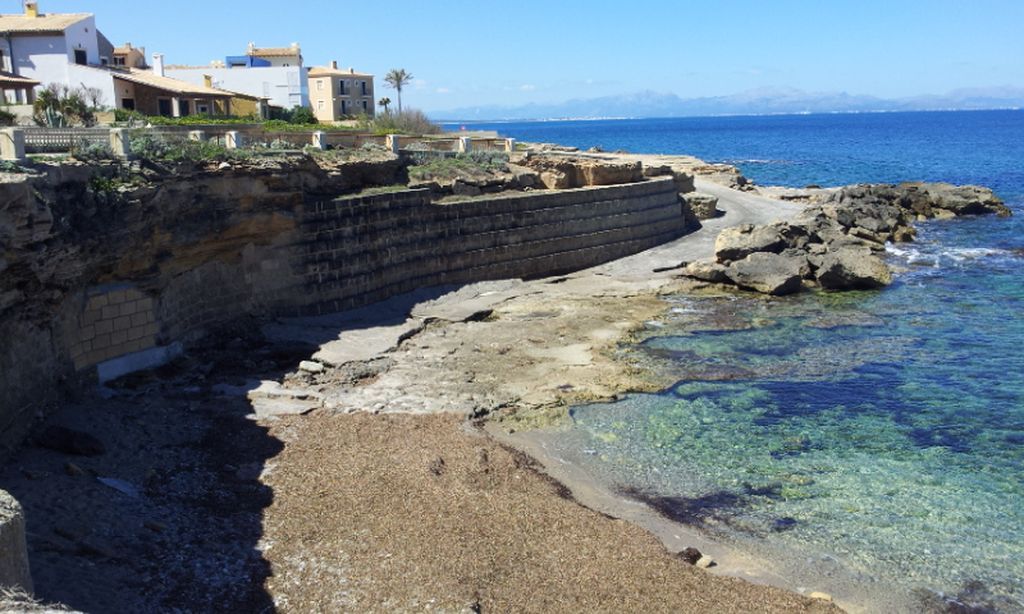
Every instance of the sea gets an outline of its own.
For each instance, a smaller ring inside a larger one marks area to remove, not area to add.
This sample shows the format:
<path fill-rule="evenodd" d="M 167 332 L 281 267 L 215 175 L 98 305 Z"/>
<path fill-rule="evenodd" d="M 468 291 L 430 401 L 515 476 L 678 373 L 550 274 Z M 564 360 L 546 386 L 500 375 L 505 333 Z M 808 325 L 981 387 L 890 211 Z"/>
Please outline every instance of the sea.
<path fill-rule="evenodd" d="M 805 294 L 775 299 L 734 294 L 670 296 L 667 316 L 648 325 L 639 342 L 623 350 L 635 363 L 667 375 L 677 383 L 655 394 L 628 394 L 618 401 L 572 407 L 572 424 L 552 437 L 558 455 L 578 464 L 606 488 L 647 502 L 667 515 L 731 545 L 765 557 L 797 585 L 826 587 L 867 611 L 1024 612 L 1024 110 L 455 124 L 448 128 L 489 129 L 519 140 L 644 153 L 683 154 L 735 165 L 758 184 L 801 187 L 924 180 L 990 186 L 1015 212 L 1012 218 L 982 217 L 920 223 L 917 242 L 889 247 L 887 258 L 898 272 L 892 286 L 877 291 Z"/>

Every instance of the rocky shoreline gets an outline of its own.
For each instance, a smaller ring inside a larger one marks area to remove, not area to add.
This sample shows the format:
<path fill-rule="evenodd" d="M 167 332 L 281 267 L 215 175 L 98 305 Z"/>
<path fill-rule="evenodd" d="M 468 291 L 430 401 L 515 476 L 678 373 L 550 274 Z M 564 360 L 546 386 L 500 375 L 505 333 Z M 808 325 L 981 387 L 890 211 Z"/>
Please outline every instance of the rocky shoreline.
<path fill-rule="evenodd" d="M 360 358 L 333 363 L 315 358 L 329 346 L 281 345 L 282 329 L 314 326 L 308 322 L 276 322 L 247 329 L 154 373 L 141 374 L 84 399 L 63 416 L 87 431 L 84 407 L 117 434 L 108 441 L 161 452 L 146 456 L 125 450 L 95 458 L 71 458 L 51 450 L 27 447 L 1 476 L 35 522 L 30 545 L 42 559 L 52 596 L 88 603 L 140 606 L 144 595 L 181 608 L 197 600 L 230 608 L 376 610 L 432 607 L 454 611 L 584 609 L 699 611 L 837 611 L 821 593 L 810 597 L 696 569 L 638 527 L 578 504 L 566 486 L 553 482 L 534 460 L 482 434 L 475 419 L 488 414 L 490 426 L 507 431 L 545 426 L 565 417 L 568 406 L 668 384 L 642 372 L 619 344 L 669 307 L 660 296 L 721 284 L 782 294 L 778 289 L 858 287 L 888 275 L 875 265 L 887 241 L 912 239 L 916 219 L 1005 211 L 989 192 L 972 188 L 858 186 L 782 199 L 753 186 L 734 169 L 679 157 L 642 165 L 661 174 L 692 173 L 706 228 L 643 254 L 558 278 L 473 285 L 404 304 L 382 324 L 323 320 L 315 325 L 343 330 L 333 342 L 358 346 Z M 128 511 L 99 477 L 113 476 L 143 485 Z M 51 588 L 84 558 L 90 564 L 90 578 Z M 148 588 L 102 585 L 142 570 Z M 555 166 L 537 172 L 557 182 L 566 171 Z M 745 207 L 767 207 L 756 217 L 736 214 Z M 261 410 L 285 405 L 302 410 L 288 413 Z M 756 223 L 717 233 L 721 228 L 752 219 Z M 215 508 L 217 523 L 196 523 Z M 225 566 L 224 551 L 245 564 Z M 680 276 L 679 261 L 691 261 Z"/>
<path fill-rule="evenodd" d="M 883 259 L 886 243 L 913 242 L 916 232 L 912 222 L 936 218 L 945 219 L 968 215 L 1011 215 L 1010 210 L 987 188 L 936 183 L 905 183 L 897 185 L 855 185 L 829 191 L 821 204 L 811 205 L 793 220 L 758 226 L 748 224 L 726 229 L 715 240 L 715 258 L 689 263 L 684 274 L 699 280 L 736 286 L 742 289 L 778 296 L 796 293 L 804 289 L 817 287 L 826 290 L 853 290 L 883 287 L 892 283 L 892 272 Z"/>

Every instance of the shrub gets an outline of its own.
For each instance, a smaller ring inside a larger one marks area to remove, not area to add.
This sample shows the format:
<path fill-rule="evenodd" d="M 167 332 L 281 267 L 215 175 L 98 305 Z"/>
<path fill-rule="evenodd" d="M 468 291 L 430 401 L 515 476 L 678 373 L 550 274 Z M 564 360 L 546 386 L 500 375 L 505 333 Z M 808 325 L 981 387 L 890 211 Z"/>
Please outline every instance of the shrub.
<path fill-rule="evenodd" d="M 95 114 L 97 102 L 102 95 L 92 88 L 72 88 L 64 84 L 52 83 L 39 92 L 33 107 L 34 112 L 33 119 L 38 125 L 52 127 L 77 126 L 75 125 L 92 126 L 96 121 Z"/>
<path fill-rule="evenodd" d="M 0 108 L 0 126 L 13 126 L 17 119 L 15 115 L 5 109 Z"/>
<path fill-rule="evenodd" d="M 76 159 L 84 161 L 105 160 L 113 159 L 114 155 L 109 143 L 103 142 L 80 140 L 72 145 L 70 152 L 72 156 Z"/>
<path fill-rule="evenodd" d="M 412 135 L 437 134 L 442 132 L 441 126 L 433 122 L 421 111 L 414 109 L 409 109 L 400 114 L 393 114 L 387 113 L 377 117 L 368 123 L 366 127 L 378 135 L 391 134 L 408 134 Z"/>
<path fill-rule="evenodd" d="M 12 161 L 6 160 L 0 160 L 0 172 L 22 174 L 33 172 L 30 169 L 23 167 Z"/>
<path fill-rule="evenodd" d="M 318 119 L 317 119 L 310 108 L 297 106 L 292 111 L 289 123 L 300 125 L 314 125 L 319 123 Z"/>
<path fill-rule="evenodd" d="M 412 154 L 414 165 L 409 168 L 409 174 L 411 178 L 419 180 L 440 179 L 451 179 L 464 175 L 477 175 L 496 172 L 502 172 L 507 171 L 508 155 L 500 152 L 476 152 L 462 153 L 454 155 L 439 155 L 422 152 Z"/>
<path fill-rule="evenodd" d="M 173 162 L 214 162 L 247 157 L 248 154 L 241 150 L 229 149 L 213 141 L 196 141 L 178 138 L 170 138 L 144 131 L 139 131 L 131 136 L 131 147 L 133 155 L 149 160 L 159 160 Z"/>

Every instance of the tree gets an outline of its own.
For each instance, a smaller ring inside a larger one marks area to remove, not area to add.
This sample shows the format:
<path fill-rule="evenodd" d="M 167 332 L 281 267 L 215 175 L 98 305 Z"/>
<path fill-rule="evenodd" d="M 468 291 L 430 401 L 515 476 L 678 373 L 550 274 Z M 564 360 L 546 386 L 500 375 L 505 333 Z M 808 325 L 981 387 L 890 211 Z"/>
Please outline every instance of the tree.
<path fill-rule="evenodd" d="M 378 103 L 378 105 L 384 107 L 384 113 L 386 114 L 390 113 L 388 108 L 392 101 L 387 97 L 382 97 Z"/>
<path fill-rule="evenodd" d="M 385 75 L 385 81 L 389 86 L 397 91 L 398 105 L 398 112 L 400 116 L 402 112 L 402 103 L 401 94 L 404 86 L 411 82 L 414 76 L 404 69 L 392 69 Z"/>

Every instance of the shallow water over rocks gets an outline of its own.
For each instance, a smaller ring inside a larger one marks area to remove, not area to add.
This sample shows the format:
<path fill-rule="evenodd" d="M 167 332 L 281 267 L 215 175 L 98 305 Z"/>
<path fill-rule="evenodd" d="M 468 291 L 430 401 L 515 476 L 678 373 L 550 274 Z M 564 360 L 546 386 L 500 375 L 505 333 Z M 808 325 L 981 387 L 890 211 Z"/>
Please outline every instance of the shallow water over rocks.
<path fill-rule="evenodd" d="M 649 368 L 670 372 L 679 383 L 659 394 L 633 394 L 616 403 L 581 406 L 572 410 L 573 426 L 556 445 L 610 489 L 645 502 L 665 516 L 772 559 L 797 583 L 831 575 L 839 592 L 864 593 L 876 582 L 894 580 L 912 609 L 949 609 L 960 603 L 1002 612 L 1024 611 L 1024 341 L 1024 259 L 1004 245 L 981 247 L 980 242 L 1016 241 L 1008 235 L 1020 218 L 1000 228 L 998 221 L 981 219 L 924 225 L 919 243 L 890 251 L 889 261 L 903 271 L 891 289 L 835 295 L 822 293 L 779 299 L 744 296 L 674 297 L 667 317 L 634 351 Z"/>

